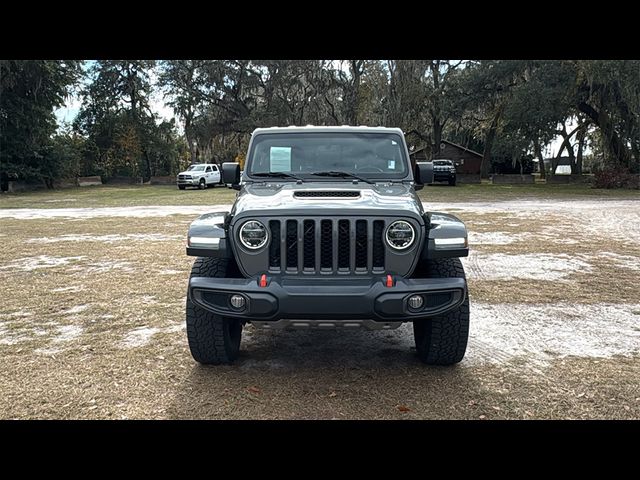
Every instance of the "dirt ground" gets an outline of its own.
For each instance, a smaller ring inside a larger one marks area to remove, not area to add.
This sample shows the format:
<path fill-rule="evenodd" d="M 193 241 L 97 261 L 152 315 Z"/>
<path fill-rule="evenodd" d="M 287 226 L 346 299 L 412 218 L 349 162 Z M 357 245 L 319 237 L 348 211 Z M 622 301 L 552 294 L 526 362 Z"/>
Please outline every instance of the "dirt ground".
<path fill-rule="evenodd" d="M 157 204 L 112 198 L 106 202 L 70 202 L 73 193 L 41 197 L 30 195 L 23 209 L 14 197 L 0 208 L 0 418 L 152 418 L 367 419 L 640 418 L 640 198 L 626 193 L 569 197 L 558 200 L 546 195 L 507 196 L 497 201 L 478 188 L 470 201 L 424 202 L 428 209 L 453 213 L 465 221 L 470 232 L 471 254 L 464 262 L 469 280 L 472 309 L 470 341 L 465 359 L 456 367 L 438 368 L 424 366 L 416 359 L 410 324 L 394 331 L 263 331 L 246 327 L 239 361 L 233 366 L 201 367 L 189 355 L 184 326 L 184 304 L 191 261 L 183 251 L 188 224 L 200 213 L 224 207 L 200 204 L 173 206 L 164 200 Z M 213 194 L 219 203 L 228 205 L 233 197 L 220 191 Z"/>

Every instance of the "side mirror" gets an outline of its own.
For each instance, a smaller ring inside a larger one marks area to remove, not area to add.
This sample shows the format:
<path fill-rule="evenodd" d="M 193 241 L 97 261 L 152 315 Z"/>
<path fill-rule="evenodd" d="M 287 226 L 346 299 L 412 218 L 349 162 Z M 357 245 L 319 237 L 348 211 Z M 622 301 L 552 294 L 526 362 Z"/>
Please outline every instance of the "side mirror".
<path fill-rule="evenodd" d="M 222 165 L 222 181 L 226 184 L 231 186 L 229 187 L 238 190 L 240 189 L 240 167 L 239 163 L 233 162 L 224 162 Z"/>
<path fill-rule="evenodd" d="M 417 162 L 416 165 L 414 175 L 415 180 L 415 184 L 414 188 L 418 190 L 424 187 L 424 185 L 433 183 L 434 174 L 433 173 L 433 162 Z"/>

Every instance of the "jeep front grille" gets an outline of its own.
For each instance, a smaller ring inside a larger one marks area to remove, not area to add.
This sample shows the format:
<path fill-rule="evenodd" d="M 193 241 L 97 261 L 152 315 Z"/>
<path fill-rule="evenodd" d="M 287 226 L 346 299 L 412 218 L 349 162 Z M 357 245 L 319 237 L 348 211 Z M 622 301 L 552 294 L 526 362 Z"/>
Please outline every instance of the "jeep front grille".
<path fill-rule="evenodd" d="M 268 220 L 271 237 L 269 249 L 269 272 L 277 273 L 383 273 L 385 269 L 385 247 L 383 241 L 383 234 L 386 221 L 382 220 L 331 218 L 333 219 L 311 218 L 301 218 L 282 220 Z"/>

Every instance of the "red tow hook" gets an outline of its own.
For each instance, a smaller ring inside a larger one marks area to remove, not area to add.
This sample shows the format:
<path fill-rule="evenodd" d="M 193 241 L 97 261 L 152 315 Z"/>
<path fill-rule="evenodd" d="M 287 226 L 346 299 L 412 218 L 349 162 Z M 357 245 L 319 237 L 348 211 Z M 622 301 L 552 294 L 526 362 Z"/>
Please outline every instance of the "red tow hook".
<path fill-rule="evenodd" d="M 267 285 L 267 278 L 266 274 L 262 274 L 259 280 L 259 286 L 262 287 L 266 287 Z"/>
<path fill-rule="evenodd" d="M 387 275 L 386 280 L 386 287 L 392 287 L 394 286 L 393 281 L 393 277 L 391 275 Z"/>

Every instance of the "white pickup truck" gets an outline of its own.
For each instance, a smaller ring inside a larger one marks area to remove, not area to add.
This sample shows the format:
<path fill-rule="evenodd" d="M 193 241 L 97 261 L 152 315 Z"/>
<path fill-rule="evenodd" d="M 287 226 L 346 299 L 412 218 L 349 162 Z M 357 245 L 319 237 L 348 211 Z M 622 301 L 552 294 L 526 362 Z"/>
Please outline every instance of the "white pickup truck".
<path fill-rule="evenodd" d="M 209 186 L 213 186 L 221 184 L 221 174 L 218 166 L 214 164 L 192 164 L 186 171 L 180 172 L 177 176 L 177 184 L 179 189 L 183 190 L 188 186 L 197 187 L 201 189 L 205 189 Z"/>

